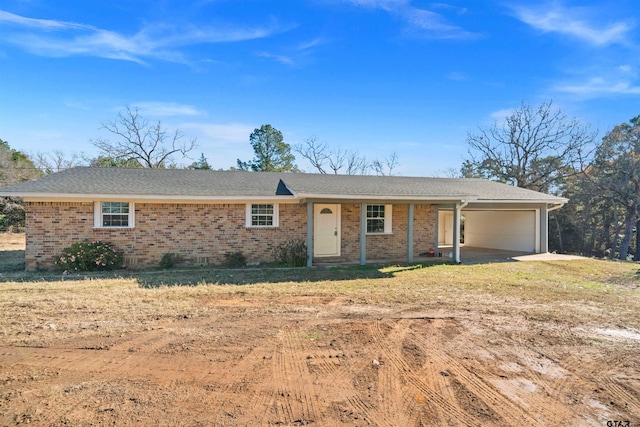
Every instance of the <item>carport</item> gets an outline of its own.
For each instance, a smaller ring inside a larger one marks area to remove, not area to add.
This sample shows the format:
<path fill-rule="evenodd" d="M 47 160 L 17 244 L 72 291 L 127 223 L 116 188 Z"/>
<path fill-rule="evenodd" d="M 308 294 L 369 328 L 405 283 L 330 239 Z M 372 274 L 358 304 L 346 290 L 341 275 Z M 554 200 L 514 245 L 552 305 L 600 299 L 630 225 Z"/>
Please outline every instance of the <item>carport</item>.
<path fill-rule="evenodd" d="M 436 240 L 435 244 L 438 252 L 448 251 L 439 248 L 450 248 L 457 262 L 461 261 L 460 245 L 471 248 L 513 252 L 522 254 L 531 253 L 548 253 L 548 213 L 563 206 L 566 201 L 550 203 L 536 203 L 529 201 L 523 203 L 503 202 L 492 200 L 491 202 L 479 201 L 465 202 L 451 206 L 442 205 L 437 207 L 436 222 Z"/>

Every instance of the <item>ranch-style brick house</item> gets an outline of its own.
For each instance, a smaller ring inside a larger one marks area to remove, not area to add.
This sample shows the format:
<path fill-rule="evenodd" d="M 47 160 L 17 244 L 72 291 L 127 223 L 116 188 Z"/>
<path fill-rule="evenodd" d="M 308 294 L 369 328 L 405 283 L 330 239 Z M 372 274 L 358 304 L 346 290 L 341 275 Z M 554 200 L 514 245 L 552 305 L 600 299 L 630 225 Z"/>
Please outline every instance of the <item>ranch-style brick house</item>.
<path fill-rule="evenodd" d="M 308 267 L 318 262 L 360 262 L 388 259 L 412 261 L 432 248 L 437 255 L 443 246 L 460 263 L 461 218 L 464 218 L 464 244 L 468 246 L 538 253 L 548 251 L 548 212 L 563 206 L 567 199 L 481 179 L 365 176 L 264 172 L 78 167 L 0 189 L 0 196 L 23 197 L 26 210 L 26 270 L 53 268 L 55 256 L 73 243 L 85 239 L 107 241 L 124 253 L 128 267 L 156 267 L 165 253 L 177 253 L 187 264 L 221 264 L 226 253 L 240 251 L 250 263 L 274 261 L 274 249 L 284 242 L 298 238 L 307 242 Z"/>

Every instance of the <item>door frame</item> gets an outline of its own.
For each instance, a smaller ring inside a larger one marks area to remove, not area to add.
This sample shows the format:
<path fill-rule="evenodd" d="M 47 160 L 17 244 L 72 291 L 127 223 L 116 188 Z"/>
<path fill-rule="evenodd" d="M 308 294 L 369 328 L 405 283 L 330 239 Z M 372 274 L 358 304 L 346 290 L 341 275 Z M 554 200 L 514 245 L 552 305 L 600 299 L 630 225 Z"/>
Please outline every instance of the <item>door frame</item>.
<path fill-rule="evenodd" d="M 314 203 L 313 222 L 313 231 L 314 235 L 313 254 L 314 257 L 335 257 L 341 255 L 341 204 L 318 203 Z M 335 229 L 336 227 L 336 252 L 331 254 L 326 254 L 318 255 L 316 252 L 316 245 L 319 240 L 318 237 L 320 234 L 318 219 L 320 214 L 320 211 L 325 208 L 331 208 L 336 218 Z"/>

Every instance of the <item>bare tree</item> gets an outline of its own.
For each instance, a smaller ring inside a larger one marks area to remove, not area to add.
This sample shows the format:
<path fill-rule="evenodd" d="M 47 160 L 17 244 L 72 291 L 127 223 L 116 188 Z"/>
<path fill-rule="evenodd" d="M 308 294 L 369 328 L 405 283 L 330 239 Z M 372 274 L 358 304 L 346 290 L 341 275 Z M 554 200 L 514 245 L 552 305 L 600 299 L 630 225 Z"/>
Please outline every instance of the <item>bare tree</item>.
<path fill-rule="evenodd" d="M 619 258 L 626 261 L 633 235 L 639 232 L 637 226 L 640 219 L 640 159 L 638 155 L 640 151 L 640 115 L 630 119 L 629 123 L 623 123 L 615 127 L 605 136 L 597 149 L 595 158 L 592 166 L 585 175 L 591 179 L 595 184 L 601 193 L 609 197 L 615 213 L 618 214 L 616 207 L 620 207 L 621 218 L 615 222 L 620 225 L 614 236 L 623 236 L 619 246 Z M 636 258 L 640 255 L 640 251 L 636 250 Z"/>
<path fill-rule="evenodd" d="M 330 167 L 334 172 L 334 173 L 342 167 L 341 164 L 337 166 L 337 169 L 334 169 L 335 165 L 330 158 L 331 153 L 326 144 L 319 141 L 317 137 L 313 136 L 306 139 L 303 144 L 297 144 L 292 148 L 303 157 L 308 160 L 311 164 L 319 173 L 323 174 L 327 173 L 324 167 L 326 162 L 330 162 Z"/>
<path fill-rule="evenodd" d="M 345 169 L 345 173 L 348 175 L 365 175 L 369 171 L 370 165 L 365 156 L 360 156 L 358 152 L 348 151 L 345 155 L 345 160 L 346 164 Z"/>
<path fill-rule="evenodd" d="M 545 102 L 534 108 L 524 102 L 507 117 L 503 124 L 496 123 L 489 129 L 480 128 L 478 133 L 469 133 L 467 137 L 470 159 L 465 162 L 462 171 L 466 177 L 477 176 L 512 183 L 520 187 L 543 191 L 548 191 L 553 184 L 567 175 L 580 172 L 585 148 L 591 145 L 596 134 L 575 118 L 570 119 L 550 102 Z"/>
<path fill-rule="evenodd" d="M 132 109 L 127 105 L 124 112 L 120 112 L 114 121 L 103 123 L 101 129 L 107 130 L 118 138 L 115 142 L 100 138 L 91 142 L 100 150 L 104 156 L 119 160 L 129 161 L 134 160 L 139 163 L 141 167 L 150 168 L 160 168 L 167 167 L 172 161 L 173 156 L 178 154 L 185 158 L 190 151 L 197 147 L 196 138 L 183 142 L 184 133 L 178 129 L 170 133 L 160 121 L 151 124 L 139 114 L 139 109 L 136 107 Z"/>
<path fill-rule="evenodd" d="M 37 168 L 45 174 L 50 174 L 74 167 L 84 165 L 83 156 L 77 153 L 74 153 L 68 156 L 61 150 L 56 149 L 49 153 L 37 152 L 33 161 Z"/>
<path fill-rule="evenodd" d="M 364 175 L 372 168 L 372 164 L 368 162 L 365 156 L 361 156 L 358 152 L 348 150 L 340 148 L 336 149 L 329 148 L 327 144 L 319 141 L 317 137 L 309 137 L 301 144 L 294 145 L 293 149 L 309 162 L 319 173 L 325 174 L 329 171 L 334 174 L 359 175 Z"/>
<path fill-rule="evenodd" d="M 393 175 L 393 170 L 399 165 L 398 158 L 396 152 L 392 152 L 389 156 L 385 157 L 381 160 L 377 158 L 373 161 L 371 166 L 377 175 L 384 176 L 389 176 Z"/>
<path fill-rule="evenodd" d="M 453 167 L 450 167 L 445 169 L 436 171 L 435 176 L 434 174 L 435 177 L 454 178 L 462 178 L 460 170 Z"/>

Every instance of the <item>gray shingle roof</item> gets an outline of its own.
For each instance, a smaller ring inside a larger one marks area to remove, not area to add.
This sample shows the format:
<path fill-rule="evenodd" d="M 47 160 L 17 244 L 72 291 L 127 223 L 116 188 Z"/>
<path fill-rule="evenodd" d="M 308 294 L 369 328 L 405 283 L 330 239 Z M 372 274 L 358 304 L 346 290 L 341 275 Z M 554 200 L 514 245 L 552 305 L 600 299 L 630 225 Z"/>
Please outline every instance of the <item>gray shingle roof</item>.
<path fill-rule="evenodd" d="M 439 199 L 454 199 L 479 201 L 498 201 L 564 203 L 566 199 L 482 179 L 407 177 L 356 176 L 289 173 L 163 169 L 141 169 L 77 167 L 31 181 L 16 184 L 0 189 L 0 196 L 41 197 L 65 197 L 112 196 L 156 198 L 208 199 L 241 198 L 274 198 L 281 180 L 294 195 L 277 196 L 281 198 L 326 198 L 335 197 L 359 199 L 390 198 L 412 200 Z"/>

